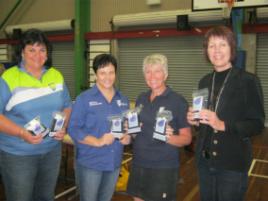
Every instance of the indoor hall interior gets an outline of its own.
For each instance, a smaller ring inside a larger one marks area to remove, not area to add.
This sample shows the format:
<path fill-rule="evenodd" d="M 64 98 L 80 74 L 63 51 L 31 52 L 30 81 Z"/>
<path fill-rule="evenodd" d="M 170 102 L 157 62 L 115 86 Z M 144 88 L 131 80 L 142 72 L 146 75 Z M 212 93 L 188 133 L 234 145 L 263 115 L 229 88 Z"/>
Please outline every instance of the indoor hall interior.
<path fill-rule="evenodd" d="M 245 201 L 267 201 L 268 193 L 268 128 L 266 128 L 261 135 L 254 136 L 252 139 L 253 155 L 253 161 L 249 173 L 249 183 Z M 178 179 L 177 190 L 177 201 L 199 201 L 199 188 L 197 178 L 197 173 L 194 158 L 193 146 L 180 149 L 181 157 L 180 179 Z M 73 145 L 69 143 L 64 143 L 62 151 L 62 158 L 61 169 L 56 190 L 55 201 L 79 201 L 79 196 L 77 195 L 74 177 L 74 170 L 73 166 L 74 160 Z M 123 191 L 115 191 L 112 201 L 132 201 L 132 198 Z M 126 163 L 122 164 L 128 171 L 131 163 L 131 156 L 127 153 L 131 153 L 131 145 L 125 148 L 125 158 Z M 5 201 L 5 197 L 2 183 L 0 183 L 0 201 Z M 117 184 L 122 190 L 124 186 Z"/>
<path fill-rule="evenodd" d="M 177 92 L 183 95 L 190 104 L 192 100 L 192 92 L 198 85 L 198 81 L 206 74 L 212 70 L 211 65 L 204 59 L 203 50 L 204 35 L 209 28 L 215 25 L 227 25 L 234 28 L 237 36 L 241 36 L 239 52 L 243 56 L 246 70 L 257 75 L 260 79 L 263 88 L 265 113 L 268 117 L 268 0 L 155 0 L 48 0 L 44 1 L 28 0 L 12 0 L 0 1 L 0 64 L 4 63 L 5 68 L 11 68 L 13 52 L 16 48 L 17 41 L 27 28 L 38 28 L 45 32 L 51 41 L 53 48 L 53 66 L 62 73 L 73 101 L 83 91 L 94 86 L 96 81 L 92 63 L 95 56 L 104 53 L 112 54 L 118 58 L 118 80 L 115 86 L 132 101 L 136 99 L 141 92 L 147 90 L 142 70 L 142 61 L 145 56 L 157 52 L 167 55 L 169 61 L 169 85 Z M 262 134 L 252 138 L 253 150 L 253 161 L 249 173 L 249 185 L 245 201 L 268 201 L 268 127 Z M 177 186 L 177 201 L 200 201 L 197 172 L 195 164 L 193 145 L 186 148 L 180 148 L 181 156 L 180 160 L 181 164 Z M 55 195 L 55 201 L 78 201 L 79 197 L 76 188 L 74 173 L 74 153 L 73 144 L 67 140 L 63 142 L 61 167 Z M 125 193 L 125 178 L 131 166 L 131 146 L 126 146 L 124 161 L 121 167 L 125 169 L 117 184 L 117 189 L 114 193 L 112 201 L 129 201 L 134 200 Z M 0 201 L 6 200 L 0 175 Z M 231 6 L 237 7 L 236 11 L 243 11 L 245 19 L 241 19 L 237 12 L 231 12 Z M 235 3 L 230 6 L 227 2 Z"/>

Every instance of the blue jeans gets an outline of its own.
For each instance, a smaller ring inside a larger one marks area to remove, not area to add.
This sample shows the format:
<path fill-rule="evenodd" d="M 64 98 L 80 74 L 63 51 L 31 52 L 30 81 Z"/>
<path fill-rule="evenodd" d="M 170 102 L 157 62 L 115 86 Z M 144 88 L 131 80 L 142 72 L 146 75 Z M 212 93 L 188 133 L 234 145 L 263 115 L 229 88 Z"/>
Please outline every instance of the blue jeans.
<path fill-rule="evenodd" d="M 247 173 L 227 170 L 222 170 L 214 168 L 209 166 L 207 159 L 202 159 L 198 165 L 199 179 L 200 187 L 201 201 L 243 201 L 246 191 L 247 191 L 248 179 Z"/>
<path fill-rule="evenodd" d="M 80 197 L 80 201 L 110 201 L 112 197 L 119 174 L 120 168 L 115 169 L 117 170 L 111 171 L 98 171 L 91 169 L 82 166 L 77 163 L 76 165 L 76 169 L 78 178 L 79 186 Z"/>
<path fill-rule="evenodd" d="M 26 156 L 20 156 L 7 153 L 3 151 L 0 151 L 0 157 L 2 161 L 2 175 L 5 191 L 7 201 L 54 201 L 54 193 L 57 181 L 57 177 L 59 172 L 61 156 L 61 146 L 57 146 L 52 150 L 45 154 Z"/>

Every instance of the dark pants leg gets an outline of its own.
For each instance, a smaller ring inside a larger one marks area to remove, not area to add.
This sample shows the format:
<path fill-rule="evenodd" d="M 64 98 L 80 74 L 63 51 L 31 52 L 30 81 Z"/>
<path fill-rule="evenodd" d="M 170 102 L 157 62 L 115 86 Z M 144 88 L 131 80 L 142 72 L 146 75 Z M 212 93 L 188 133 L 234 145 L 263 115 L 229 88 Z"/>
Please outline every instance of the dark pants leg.
<path fill-rule="evenodd" d="M 247 191 L 248 179 L 247 173 L 227 170 L 222 170 L 214 168 L 209 166 L 209 164 L 205 160 L 207 159 L 201 159 L 202 161 L 198 165 L 199 179 L 200 187 L 201 201 L 243 201 L 246 191 Z"/>

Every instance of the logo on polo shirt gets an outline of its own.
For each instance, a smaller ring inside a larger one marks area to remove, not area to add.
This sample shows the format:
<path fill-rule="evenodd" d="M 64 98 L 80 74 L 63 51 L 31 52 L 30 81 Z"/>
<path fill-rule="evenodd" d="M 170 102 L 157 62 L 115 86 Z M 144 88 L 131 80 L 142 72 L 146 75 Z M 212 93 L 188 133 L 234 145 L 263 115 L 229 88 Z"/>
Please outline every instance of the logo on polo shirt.
<path fill-rule="evenodd" d="M 90 108 L 91 106 L 95 106 L 102 105 L 102 102 L 92 101 L 90 101 L 89 104 Z"/>
<path fill-rule="evenodd" d="M 50 83 L 47 85 L 51 88 L 49 89 L 52 89 L 53 91 L 56 90 L 56 83 L 52 82 L 53 83 Z"/>
<path fill-rule="evenodd" d="M 128 104 L 124 102 L 120 101 L 122 100 L 117 100 L 117 104 L 119 107 L 124 106 L 128 106 Z"/>

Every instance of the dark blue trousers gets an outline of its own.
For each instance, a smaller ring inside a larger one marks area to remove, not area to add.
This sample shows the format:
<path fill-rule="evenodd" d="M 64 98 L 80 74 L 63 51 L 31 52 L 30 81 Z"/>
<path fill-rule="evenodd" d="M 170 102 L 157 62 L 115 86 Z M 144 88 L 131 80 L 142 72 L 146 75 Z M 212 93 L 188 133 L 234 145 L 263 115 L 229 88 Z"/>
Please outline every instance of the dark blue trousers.
<path fill-rule="evenodd" d="M 202 158 L 198 165 L 199 181 L 200 187 L 201 201 L 243 201 L 247 190 L 248 182 L 248 178 L 247 173 L 227 170 L 218 169 L 213 167 L 209 165 L 209 160 Z"/>

